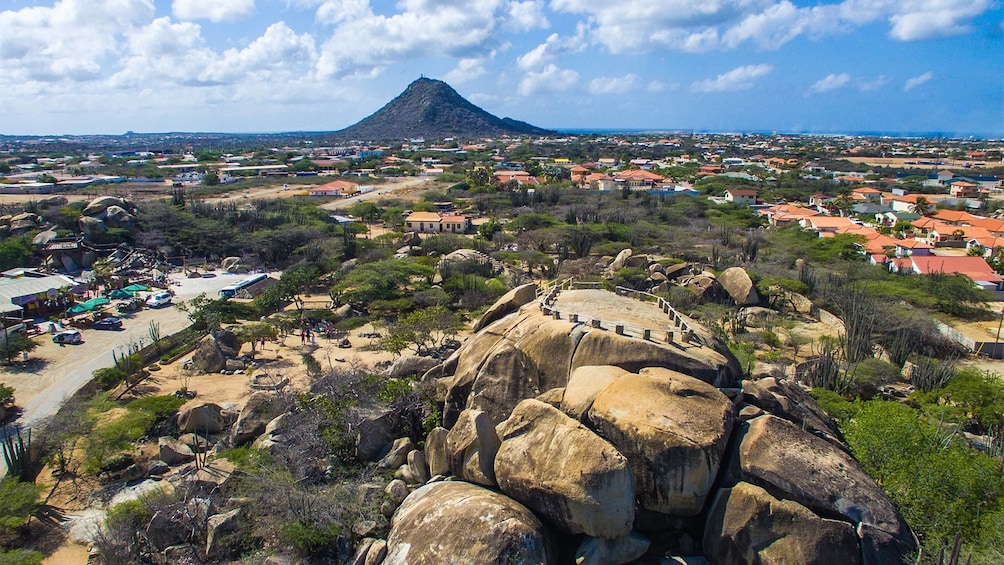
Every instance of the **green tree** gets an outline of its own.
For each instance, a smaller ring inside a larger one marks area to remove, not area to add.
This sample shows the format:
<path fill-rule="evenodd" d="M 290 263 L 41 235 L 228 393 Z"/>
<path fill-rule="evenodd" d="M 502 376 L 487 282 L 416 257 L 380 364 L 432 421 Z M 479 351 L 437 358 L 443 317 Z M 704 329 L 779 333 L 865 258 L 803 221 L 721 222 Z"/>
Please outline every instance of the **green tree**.
<path fill-rule="evenodd" d="M 23 353 L 29 353 L 37 348 L 39 344 L 19 331 L 7 335 L 6 339 L 0 346 L 0 353 L 5 357 L 8 364 L 12 362 L 13 358 Z"/>
<path fill-rule="evenodd" d="M 216 171 L 210 170 L 205 173 L 202 179 L 201 183 L 206 186 L 215 186 L 220 184 L 220 177 Z"/>
<path fill-rule="evenodd" d="M 935 209 L 934 204 L 924 196 L 918 196 L 915 202 L 911 207 L 911 211 L 922 216 L 928 216 L 934 213 Z"/>
<path fill-rule="evenodd" d="M 234 329 L 234 332 L 239 341 L 243 343 L 250 343 L 252 358 L 255 354 L 257 345 L 263 340 L 274 340 L 278 335 L 278 331 L 271 323 L 265 322 L 251 322 L 253 323 L 244 324 Z"/>
<path fill-rule="evenodd" d="M 405 346 L 414 348 L 417 355 L 427 355 L 437 348 L 442 346 L 447 340 L 453 339 L 463 326 L 461 318 L 454 312 L 443 306 L 435 306 L 405 314 L 400 316 L 396 322 L 388 326 L 388 336 L 383 342 L 385 348 L 395 353 L 399 353 Z"/>
<path fill-rule="evenodd" d="M 0 269 L 4 270 L 19 267 L 23 267 L 28 265 L 33 256 L 33 252 L 30 241 L 27 237 L 21 236 L 12 236 L 0 241 Z"/>

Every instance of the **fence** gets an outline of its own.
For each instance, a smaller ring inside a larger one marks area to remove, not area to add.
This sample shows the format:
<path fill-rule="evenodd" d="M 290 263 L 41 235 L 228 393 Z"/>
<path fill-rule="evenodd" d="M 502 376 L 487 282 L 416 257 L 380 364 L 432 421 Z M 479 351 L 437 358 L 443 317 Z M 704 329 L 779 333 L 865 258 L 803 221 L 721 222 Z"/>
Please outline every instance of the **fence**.
<path fill-rule="evenodd" d="M 675 343 L 690 344 L 695 338 L 695 333 L 685 318 L 680 314 L 664 299 L 652 294 L 623 287 L 615 287 L 615 293 L 620 296 L 624 296 L 645 302 L 655 302 L 661 311 L 666 314 L 670 323 L 670 329 L 662 331 L 645 328 L 634 328 L 621 323 L 615 323 L 574 313 L 562 313 L 555 306 L 558 296 L 562 290 L 577 289 L 600 289 L 601 283 L 595 282 L 577 281 L 570 278 L 560 281 L 556 281 L 538 290 L 541 312 L 557 319 L 567 319 L 573 323 L 587 323 L 593 328 L 604 330 L 612 330 L 619 335 L 653 341 L 653 336 L 662 335 L 665 343 Z"/>

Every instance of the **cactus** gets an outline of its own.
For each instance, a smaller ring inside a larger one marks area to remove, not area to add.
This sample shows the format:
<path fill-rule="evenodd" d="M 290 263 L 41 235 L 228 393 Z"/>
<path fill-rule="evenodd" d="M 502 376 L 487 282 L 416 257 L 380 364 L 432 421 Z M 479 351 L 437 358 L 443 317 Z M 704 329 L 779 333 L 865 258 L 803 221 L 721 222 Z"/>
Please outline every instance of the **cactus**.
<path fill-rule="evenodd" d="M 31 452 L 31 431 L 29 427 L 26 441 L 22 435 L 19 428 L 16 433 L 16 437 L 9 432 L 3 437 L 2 446 L 3 453 L 9 476 L 14 477 L 20 481 L 33 483 L 37 475 L 38 462 L 32 459 Z"/>

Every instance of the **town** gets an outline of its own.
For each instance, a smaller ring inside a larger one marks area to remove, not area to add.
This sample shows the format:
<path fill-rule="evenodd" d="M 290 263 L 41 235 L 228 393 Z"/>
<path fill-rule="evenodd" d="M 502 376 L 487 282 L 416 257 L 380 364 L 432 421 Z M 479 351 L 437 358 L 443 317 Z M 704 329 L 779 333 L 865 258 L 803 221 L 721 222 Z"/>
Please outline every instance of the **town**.
<path fill-rule="evenodd" d="M 744 529 L 782 536 L 807 563 L 830 551 L 862 563 L 892 563 L 952 546 L 992 563 L 1003 546 L 993 522 L 1004 515 L 1001 307 L 1004 302 L 1004 143 L 998 140 L 666 132 L 654 134 L 500 135 L 357 143 L 321 134 L 0 137 L 0 300 L 4 324 L 0 397 L 5 425 L 11 526 L 0 526 L 3 547 L 32 549 L 35 540 L 51 538 L 68 561 L 248 562 L 268 554 L 296 562 L 406 563 L 407 548 L 435 534 L 429 559 L 465 553 L 475 542 L 455 525 L 477 520 L 483 503 L 516 529 L 494 531 L 478 562 L 492 562 L 498 550 L 536 562 L 651 563 L 676 555 L 709 563 L 740 563 Z M 805 529 L 777 533 L 783 520 L 758 522 L 735 515 L 742 504 L 767 505 Z M 548 467 L 548 448 L 567 451 L 586 480 L 584 494 L 566 469 Z M 466 518 L 423 527 L 440 505 Z M 53 527 L 33 516 L 57 505 L 68 517 Z M 647 435 L 636 428 L 654 414 L 662 427 Z M 52 491 L 42 507 L 33 482 Z M 286 492 L 305 503 L 282 503 Z M 930 500 L 958 500 L 933 509 Z"/>

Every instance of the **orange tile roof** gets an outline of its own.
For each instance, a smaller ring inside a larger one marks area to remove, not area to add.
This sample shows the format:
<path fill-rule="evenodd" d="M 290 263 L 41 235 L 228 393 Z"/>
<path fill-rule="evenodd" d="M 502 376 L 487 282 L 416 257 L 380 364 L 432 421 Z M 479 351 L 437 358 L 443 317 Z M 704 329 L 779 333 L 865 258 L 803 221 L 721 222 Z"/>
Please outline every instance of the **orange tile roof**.
<path fill-rule="evenodd" d="M 947 210 L 939 210 L 930 217 L 946 222 L 969 222 L 977 217 L 965 211 Z"/>

